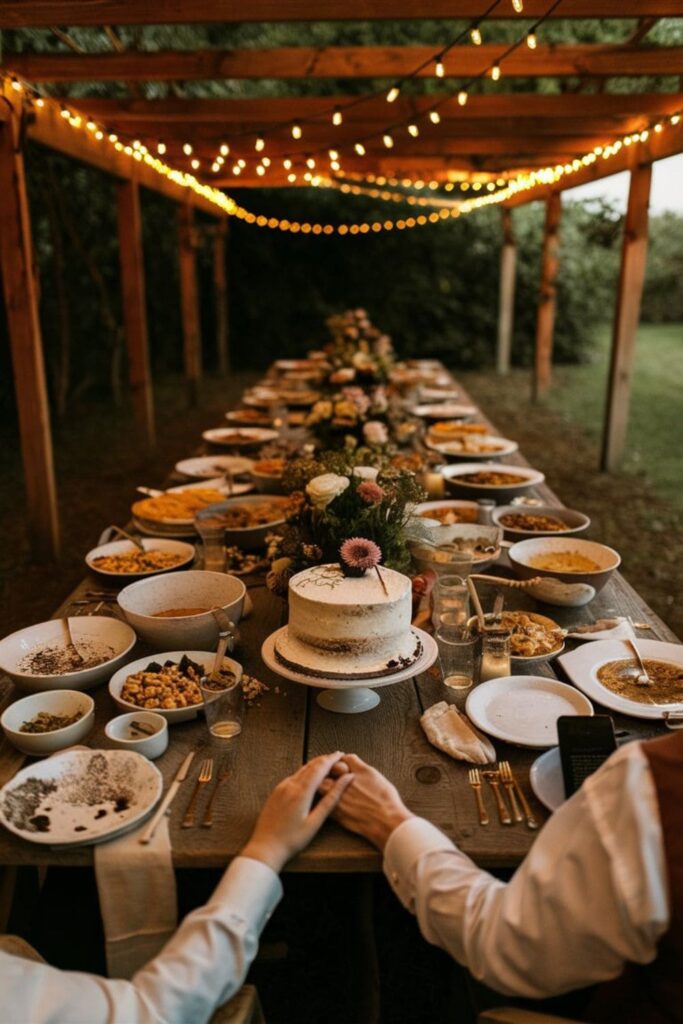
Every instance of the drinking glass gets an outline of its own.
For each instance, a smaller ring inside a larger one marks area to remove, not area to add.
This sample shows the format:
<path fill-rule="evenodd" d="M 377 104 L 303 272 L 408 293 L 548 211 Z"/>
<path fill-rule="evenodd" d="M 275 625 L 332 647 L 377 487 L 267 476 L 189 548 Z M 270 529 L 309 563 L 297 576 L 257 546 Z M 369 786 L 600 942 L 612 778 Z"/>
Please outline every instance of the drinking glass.
<path fill-rule="evenodd" d="M 205 677 L 200 680 L 200 687 L 204 703 L 204 711 L 208 729 L 212 737 L 219 740 L 229 740 L 241 733 L 244 711 L 244 698 L 240 679 L 238 678 L 222 688 L 216 683 Z"/>
<path fill-rule="evenodd" d="M 217 524 L 209 522 L 204 522 L 199 518 L 195 518 L 195 526 L 202 540 L 203 550 L 203 570 L 218 572 L 225 572 L 226 566 L 225 531 L 224 523 Z"/>
<path fill-rule="evenodd" d="M 480 681 L 483 682 L 492 679 L 505 677 L 511 675 L 511 661 L 510 632 L 497 631 L 482 635 L 482 651 L 480 667 Z"/>
<path fill-rule="evenodd" d="M 469 617 L 469 594 L 466 585 L 461 577 L 456 575 L 442 575 L 436 579 L 432 594 L 432 623 L 436 631 L 442 626 L 452 627 L 464 626 Z"/>
<path fill-rule="evenodd" d="M 450 628 L 446 626 L 437 630 L 436 635 L 440 663 L 444 684 L 451 689 L 458 690 L 468 689 L 474 684 L 475 656 L 477 637 L 467 630 Z"/>

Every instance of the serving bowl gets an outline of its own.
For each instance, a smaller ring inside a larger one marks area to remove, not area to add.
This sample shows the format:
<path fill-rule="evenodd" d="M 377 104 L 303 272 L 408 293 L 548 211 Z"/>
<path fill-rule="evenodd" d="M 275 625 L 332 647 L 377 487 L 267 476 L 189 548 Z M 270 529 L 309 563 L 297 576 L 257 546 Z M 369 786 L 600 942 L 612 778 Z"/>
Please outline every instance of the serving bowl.
<path fill-rule="evenodd" d="M 450 525 L 429 526 L 428 521 L 424 520 L 428 530 L 429 540 L 436 546 L 451 543 L 455 541 L 473 542 L 484 537 L 494 550 L 489 553 L 472 553 L 472 571 L 480 571 L 487 568 L 500 556 L 502 533 L 499 527 L 474 523 L 465 523 Z M 457 569 L 447 557 L 447 552 L 440 552 L 419 539 L 408 541 L 411 555 L 419 572 L 430 569 L 439 574 L 457 573 Z"/>
<path fill-rule="evenodd" d="M 266 537 L 274 528 L 283 524 L 286 517 L 285 510 L 289 502 L 288 498 L 280 496 L 250 495 L 243 497 L 237 497 L 209 506 L 198 514 L 195 520 L 197 524 L 215 519 L 217 521 L 227 513 L 236 508 L 246 506 L 257 506 L 271 503 L 282 508 L 282 514 L 278 513 L 276 518 L 264 524 L 240 528 L 231 526 L 225 528 L 225 541 L 228 546 L 236 545 L 243 550 L 254 550 L 265 547 Z"/>
<path fill-rule="evenodd" d="M 515 453 L 518 449 L 518 445 L 515 441 L 493 435 L 485 435 L 476 434 L 460 438 L 438 442 L 428 441 L 427 447 L 441 455 L 447 462 L 478 461 L 483 458 L 487 460 L 496 460 Z M 459 449 L 460 443 L 467 443 L 487 446 L 487 450 L 472 452 Z"/>
<path fill-rule="evenodd" d="M 252 460 L 243 456 L 217 455 L 210 456 L 199 456 L 179 461 L 175 466 L 175 470 L 182 475 L 203 480 L 215 479 L 222 474 L 231 473 L 233 477 L 248 474 L 252 465 Z"/>
<path fill-rule="evenodd" d="M 210 674 L 215 660 L 215 653 L 208 651 L 184 649 L 164 652 L 153 656 L 146 656 L 130 663 L 116 673 L 109 682 L 109 692 L 116 705 L 125 712 L 135 712 L 135 719 L 140 715 L 151 713 L 146 709 L 142 709 L 121 696 L 124 685 L 128 677 L 144 669 L 153 661 L 162 664 L 168 661 L 178 664 L 185 655 L 192 661 L 203 666 L 205 674 Z M 202 703 L 182 708 L 154 708 L 153 714 L 160 716 L 170 724 L 195 719 Z M 243 672 L 242 666 L 232 658 L 224 657 L 221 667 L 233 672 L 239 681 Z M 220 691 L 216 691 L 216 697 L 220 696 Z"/>
<path fill-rule="evenodd" d="M 79 691 L 67 689 L 59 689 L 30 695 L 14 702 L 3 713 L 0 724 L 8 740 L 19 750 L 31 756 L 47 756 L 80 742 L 88 735 L 94 724 L 94 701 L 86 694 Z M 82 717 L 70 725 L 44 733 L 29 733 L 20 731 L 22 724 L 33 719 L 40 712 L 56 715 L 70 716 L 80 712 Z"/>
<path fill-rule="evenodd" d="M 31 656 L 42 649 L 66 649 L 66 643 L 63 625 L 60 619 L 49 620 L 14 632 L 0 641 L 0 671 L 4 672 L 22 689 L 36 693 L 43 691 L 68 688 L 80 691 L 90 689 L 112 674 L 126 659 L 136 641 L 135 632 L 128 624 L 114 617 L 94 615 L 70 618 L 69 623 L 74 644 L 83 656 L 96 654 L 107 655 L 105 661 L 95 666 L 62 673 L 29 671 L 26 663 Z"/>
<path fill-rule="evenodd" d="M 218 625 L 210 609 L 222 608 L 234 624 L 238 623 L 242 613 L 246 589 L 243 582 L 235 577 L 221 573 L 195 570 L 188 570 L 140 580 L 128 585 L 118 594 L 118 603 L 128 621 L 138 635 L 155 650 L 163 650 L 172 647 L 189 647 L 205 651 L 215 647 L 218 640 Z M 200 613 L 160 618 L 158 613 L 174 609 L 192 609 L 196 608 L 208 609 Z"/>
<path fill-rule="evenodd" d="M 522 579 L 530 579 L 536 577 L 549 577 L 565 583 L 578 583 L 591 585 L 598 593 L 604 586 L 622 561 L 617 551 L 605 545 L 573 536 L 569 538 L 547 536 L 519 541 L 509 548 L 508 555 L 511 566 Z M 599 569 L 590 571 L 572 572 L 538 568 L 530 564 L 531 560 L 539 556 L 552 554 L 559 552 L 571 552 L 584 556 L 597 564 Z"/>
<path fill-rule="evenodd" d="M 285 493 L 282 477 L 284 466 L 284 460 L 259 460 L 252 465 L 251 474 L 257 492 L 261 494 L 282 495 Z M 278 472 L 267 472 L 268 464 L 274 462 L 282 462 L 282 469 Z"/>
<path fill-rule="evenodd" d="M 568 508 L 542 505 L 525 508 L 515 505 L 503 505 L 495 508 L 492 513 L 492 521 L 503 528 L 505 539 L 516 540 L 545 536 L 557 537 L 574 534 L 584 531 L 590 526 L 590 518 L 582 513 Z M 518 515 L 524 514 L 550 516 L 565 523 L 565 528 L 561 530 L 533 530 L 505 525 L 501 520 L 504 515 Z"/>
<path fill-rule="evenodd" d="M 171 539 L 153 538 L 143 538 L 142 543 L 146 551 L 158 551 L 176 555 L 182 559 L 175 564 L 164 568 L 153 568 L 145 571 L 127 572 L 118 572 L 105 569 L 96 565 L 96 559 L 107 556 L 129 554 L 136 551 L 136 546 L 128 540 L 113 541 L 99 546 L 91 550 L 85 557 L 85 562 L 90 570 L 103 577 L 115 580 L 131 580 L 181 570 L 191 565 L 195 556 L 195 548 L 193 544 Z"/>
<path fill-rule="evenodd" d="M 420 404 L 409 410 L 411 414 L 424 419 L 438 420 L 451 419 L 459 419 L 464 420 L 477 414 L 477 408 L 473 405 L 448 402 L 439 402 L 441 403 Z"/>
<path fill-rule="evenodd" d="M 169 739 L 167 719 L 160 713 L 137 709 L 137 711 L 117 716 L 109 721 L 105 727 L 105 734 L 115 748 L 138 753 L 153 761 L 164 753 L 168 746 Z M 135 729 L 134 723 L 139 723 L 153 730 L 152 734 L 146 735 Z"/>
<path fill-rule="evenodd" d="M 513 466 L 506 465 L 500 466 L 494 463 L 476 462 L 474 463 L 454 464 L 444 467 L 441 471 L 447 491 L 457 497 L 488 498 L 497 501 L 507 501 L 511 498 L 521 495 L 544 482 L 545 478 L 543 473 L 529 467 Z M 505 484 L 493 485 L 469 482 L 461 479 L 463 476 L 483 472 L 504 473 L 517 478 L 518 482 Z"/>
<path fill-rule="evenodd" d="M 437 499 L 430 501 L 424 502 L 417 505 L 414 510 L 414 514 L 421 518 L 430 520 L 441 525 L 456 525 L 456 523 L 445 523 L 435 515 L 428 515 L 436 510 L 446 509 L 451 510 L 454 516 L 463 516 L 462 522 L 477 523 L 479 514 L 479 507 L 476 501 L 453 499 Z"/>

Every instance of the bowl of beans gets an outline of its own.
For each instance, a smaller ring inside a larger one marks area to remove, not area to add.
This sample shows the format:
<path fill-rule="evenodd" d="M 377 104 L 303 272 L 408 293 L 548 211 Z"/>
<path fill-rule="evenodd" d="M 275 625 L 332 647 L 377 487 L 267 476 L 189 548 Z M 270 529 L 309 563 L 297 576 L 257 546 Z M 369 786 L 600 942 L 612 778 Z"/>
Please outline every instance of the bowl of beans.
<path fill-rule="evenodd" d="M 585 531 L 590 525 L 590 519 L 587 515 L 572 509 L 544 505 L 525 508 L 521 506 L 512 504 L 495 507 L 492 513 L 492 519 L 495 524 L 503 528 L 506 539 L 513 540 L 543 536 L 562 536 L 575 534 Z"/>

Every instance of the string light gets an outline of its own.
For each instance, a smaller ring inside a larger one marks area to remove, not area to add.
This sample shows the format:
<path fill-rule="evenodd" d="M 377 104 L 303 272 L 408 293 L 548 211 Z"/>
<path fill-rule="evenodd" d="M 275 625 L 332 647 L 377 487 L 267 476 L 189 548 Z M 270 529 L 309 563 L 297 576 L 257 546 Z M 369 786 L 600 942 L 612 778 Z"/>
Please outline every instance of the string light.
<path fill-rule="evenodd" d="M 365 155 L 366 151 L 365 147 L 362 143 L 358 142 L 354 146 L 355 151 L 359 155 Z"/>
<path fill-rule="evenodd" d="M 265 147 L 265 140 L 260 136 L 255 139 L 255 150 L 259 152 L 263 151 Z"/>
<path fill-rule="evenodd" d="M 333 112 L 332 118 L 332 122 L 334 126 L 340 126 L 343 122 L 343 117 L 342 112 L 337 106 Z"/>
<path fill-rule="evenodd" d="M 389 133 L 383 134 L 383 143 L 386 148 L 393 148 L 394 144 L 393 137 Z"/>
<path fill-rule="evenodd" d="M 17 92 L 22 92 L 23 87 L 20 81 L 15 78 L 11 78 L 10 83 L 13 90 Z"/>
<path fill-rule="evenodd" d="M 435 68 L 435 75 L 439 78 L 443 78 L 445 74 L 445 70 L 443 62 L 441 58 L 436 61 Z"/>
<path fill-rule="evenodd" d="M 271 165 L 271 161 L 269 157 L 265 156 L 264 156 L 261 161 L 262 165 L 267 168 Z"/>
<path fill-rule="evenodd" d="M 479 27 L 474 27 L 470 33 L 470 38 L 473 45 L 478 46 L 482 45 L 482 35 Z"/>
<path fill-rule="evenodd" d="M 328 153 L 330 160 L 335 161 L 339 159 L 339 155 L 337 150 L 333 149 L 329 149 Z"/>
<path fill-rule="evenodd" d="M 200 161 L 195 158 L 191 161 L 191 165 L 192 169 L 197 170 L 200 166 Z"/>
<path fill-rule="evenodd" d="M 302 130 L 301 126 L 297 123 L 292 125 L 291 132 L 293 138 L 298 140 L 302 138 Z"/>
<path fill-rule="evenodd" d="M 265 173 L 265 167 L 259 164 L 256 168 L 256 172 L 259 176 L 263 176 Z"/>
<path fill-rule="evenodd" d="M 398 86 L 395 85 L 391 87 L 386 96 L 386 101 L 389 103 L 393 103 L 398 97 L 400 93 L 400 90 Z"/>
<path fill-rule="evenodd" d="M 283 166 L 286 170 L 290 170 L 292 167 L 292 163 L 291 159 L 288 158 L 283 160 Z"/>
<path fill-rule="evenodd" d="M 434 124 L 439 124 L 441 120 L 441 116 L 437 110 L 434 109 L 429 112 L 429 117 L 430 121 Z"/>
<path fill-rule="evenodd" d="M 501 77 L 501 69 L 500 64 L 496 63 L 491 67 L 490 75 L 492 80 L 497 82 Z"/>
<path fill-rule="evenodd" d="M 408 125 L 407 130 L 410 135 L 416 139 L 419 135 L 419 129 L 417 124 L 412 123 Z"/>
<path fill-rule="evenodd" d="M 535 50 L 537 47 L 537 35 L 533 32 L 529 32 L 526 37 L 526 41 L 527 47 L 531 50 Z"/>
<path fill-rule="evenodd" d="M 307 168 L 314 169 L 316 165 L 315 159 L 311 157 L 309 157 L 306 161 Z"/>
<path fill-rule="evenodd" d="M 468 92 L 465 90 L 459 90 L 457 97 L 458 104 L 461 106 L 465 106 L 468 100 Z"/>
<path fill-rule="evenodd" d="M 234 175 L 240 175 L 242 170 L 241 166 L 238 164 L 234 164 L 232 168 L 232 171 Z"/>
<path fill-rule="evenodd" d="M 230 147 L 226 142 L 220 146 L 220 155 L 224 157 L 229 155 L 230 151 Z"/>
<path fill-rule="evenodd" d="M 162 141 L 158 143 L 156 148 L 159 155 L 165 155 L 167 147 L 165 143 Z M 112 141 L 111 138 L 110 136 L 110 141 Z"/>
<path fill-rule="evenodd" d="M 189 143 L 183 143 L 182 150 L 185 155 L 190 156 L 193 151 L 193 146 Z"/>
<path fill-rule="evenodd" d="M 523 12 L 523 0 L 512 0 L 512 7 L 516 14 L 519 14 Z"/>

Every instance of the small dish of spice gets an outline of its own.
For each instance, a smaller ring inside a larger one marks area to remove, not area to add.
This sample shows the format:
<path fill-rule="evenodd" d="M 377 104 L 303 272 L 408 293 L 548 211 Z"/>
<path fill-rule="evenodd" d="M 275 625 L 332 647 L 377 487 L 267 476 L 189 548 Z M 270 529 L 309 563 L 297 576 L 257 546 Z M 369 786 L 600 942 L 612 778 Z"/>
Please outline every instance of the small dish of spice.
<path fill-rule="evenodd" d="M 8 740 L 19 750 L 32 756 L 47 756 L 83 741 L 94 725 L 94 702 L 91 697 L 81 691 L 69 690 L 53 690 L 30 695 L 11 704 L 3 713 L 0 724 Z"/>

